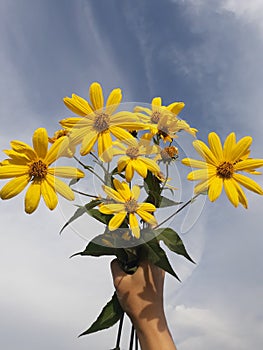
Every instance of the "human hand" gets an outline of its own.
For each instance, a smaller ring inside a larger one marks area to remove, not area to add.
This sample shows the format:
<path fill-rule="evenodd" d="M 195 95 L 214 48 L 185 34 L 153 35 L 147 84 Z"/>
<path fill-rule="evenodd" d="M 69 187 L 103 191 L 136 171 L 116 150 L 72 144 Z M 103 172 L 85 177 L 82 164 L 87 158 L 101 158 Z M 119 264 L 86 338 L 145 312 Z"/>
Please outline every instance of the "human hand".
<path fill-rule="evenodd" d="M 130 318 L 136 330 L 141 346 L 143 350 L 171 350 L 175 350 L 176 349 L 169 332 L 163 307 L 163 297 L 164 271 L 156 266 L 146 261 L 142 262 L 134 274 L 126 274 L 121 268 L 117 260 L 113 260 L 111 264 L 114 285 L 117 293 L 118 299 L 123 309 Z"/>

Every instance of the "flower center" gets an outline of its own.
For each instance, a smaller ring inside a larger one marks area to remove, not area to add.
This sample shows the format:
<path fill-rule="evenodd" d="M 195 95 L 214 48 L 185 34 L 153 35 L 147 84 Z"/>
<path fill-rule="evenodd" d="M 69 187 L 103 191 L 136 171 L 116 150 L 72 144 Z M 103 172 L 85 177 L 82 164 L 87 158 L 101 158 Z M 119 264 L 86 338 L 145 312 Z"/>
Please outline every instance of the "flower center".
<path fill-rule="evenodd" d="M 150 119 L 152 123 L 158 124 L 159 120 L 160 120 L 161 114 L 159 111 L 154 111 L 152 114 Z"/>
<path fill-rule="evenodd" d="M 225 161 L 217 167 L 217 175 L 220 177 L 224 179 L 228 179 L 231 178 L 234 172 L 234 167 L 232 163 L 228 162 Z"/>
<path fill-rule="evenodd" d="M 166 147 L 163 149 L 162 149 L 160 153 L 163 161 L 166 162 L 168 162 L 175 159 L 178 155 L 178 148 L 174 146 L 169 146 L 171 147 Z"/>
<path fill-rule="evenodd" d="M 93 125 L 93 127 L 98 133 L 107 130 L 109 127 L 110 118 L 108 114 L 104 113 L 100 113 L 96 115 L 95 118 Z"/>
<path fill-rule="evenodd" d="M 137 212 L 136 211 L 138 208 L 138 204 L 136 200 L 135 199 L 132 199 L 128 200 L 125 204 L 124 203 L 125 207 L 126 212 L 131 213 Z"/>
<path fill-rule="evenodd" d="M 134 146 L 130 146 L 132 147 L 128 147 L 126 151 L 126 155 L 133 159 L 137 158 L 139 154 L 139 148 Z"/>
<path fill-rule="evenodd" d="M 34 162 L 30 165 L 29 174 L 30 176 L 36 178 L 45 178 L 47 174 L 47 172 L 48 166 L 40 160 Z"/>

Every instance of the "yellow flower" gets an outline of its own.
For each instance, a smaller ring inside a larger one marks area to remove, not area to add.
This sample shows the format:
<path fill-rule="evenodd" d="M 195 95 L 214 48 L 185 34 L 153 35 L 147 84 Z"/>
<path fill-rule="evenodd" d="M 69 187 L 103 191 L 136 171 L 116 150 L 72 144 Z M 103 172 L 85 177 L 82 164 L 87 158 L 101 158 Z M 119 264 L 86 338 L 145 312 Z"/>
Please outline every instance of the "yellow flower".
<path fill-rule="evenodd" d="M 112 135 L 118 139 L 123 140 L 128 140 L 134 137 L 126 130 L 135 130 L 144 129 L 145 125 L 140 120 L 134 113 L 125 111 L 115 113 L 121 102 L 122 96 L 121 89 L 116 89 L 112 90 L 104 108 L 104 98 L 102 89 L 100 84 L 96 82 L 91 84 L 89 91 L 91 103 L 78 96 L 73 94 L 71 98 L 67 97 L 64 100 L 67 107 L 75 113 L 81 116 L 83 118 L 68 118 L 61 121 L 61 125 L 66 128 L 72 128 L 70 135 L 70 142 L 74 144 L 82 143 L 80 151 L 81 155 L 86 155 L 91 151 L 96 142 L 98 142 L 98 154 L 106 163 L 112 159 L 111 147 L 112 145 Z"/>
<path fill-rule="evenodd" d="M 140 193 L 140 189 L 138 185 L 134 185 L 131 190 L 126 182 L 121 182 L 116 179 L 113 180 L 115 190 L 107 186 L 102 186 L 106 194 L 116 202 L 113 204 L 103 204 L 99 207 L 99 211 L 105 214 L 114 214 L 113 218 L 110 221 L 108 226 L 110 231 L 113 231 L 119 228 L 128 215 L 129 219 L 129 225 L 132 232 L 135 237 L 138 238 L 140 237 L 140 229 L 138 221 L 135 214 L 139 215 L 144 221 L 152 225 L 156 225 L 157 223 L 156 219 L 151 213 L 155 211 L 156 207 L 150 203 L 137 203 Z"/>
<path fill-rule="evenodd" d="M 141 119 L 146 123 L 148 123 L 150 131 L 150 134 L 146 134 L 145 137 L 149 139 L 154 135 L 158 134 L 162 137 L 164 141 L 172 142 L 173 138 L 176 137 L 176 133 L 183 130 L 195 136 L 197 129 L 191 128 L 189 124 L 185 121 L 177 118 L 177 116 L 184 107 L 186 105 L 182 102 L 174 102 L 166 106 L 162 106 L 162 100 L 159 96 L 152 99 L 152 109 L 139 106 L 135 107 L 134 112 L 143 112 L 148 115 L 140 114 Z"/>
<path fill-rule="evenodd" d="M 145 140 L 141 140 L 133 139 L 129 145 L 125 145 L 125 143 L 115 142 L 114 144 L 117 148 L 113 148 L 113 155 L 124 155 L 118 159 L 117 167 L 119 172 L 123 171 L 125 168 L 125 177 L 128 182 L 130 182 L 134 175 L 135 170 L 141 177 L 146 178 L 148 169 L 153 173 L 160 172 L 160 168 L 159 167 L 154 160 L 146 157 L 146 155 L 150 155 L 155 154 L 160 152 L 160 148 L 155 145 L 151 145 L 149 141 Z"/>
<path fill-rule="evenodd" d="M 197 180 L 201 181 L 195 187 L 195 192 L 198 193 L 208 190 L 208 196 L 211 201 L 215 201 L 220 196 L 223 187 L 231 203 L 236 207 L 241 203 L 246 209 L 248 205 L 246 197 L 243 190 L 240 185 L 241 185 L 252 191 L 261 195 L 263 194 L 262 188 L 253 180 L 237 172 L 242 171 L 250 172 L 259 167 L 263 166 L 263 159 L 248 159 L 249 149 L 252 142 L 252 137 L 246 136 L 236 142 L 235 132 L 230 133 L 226 139 L 223 148 L 219 137 L 214 131 L 208 135 L 208 140 L 210 148 L 203 142 L 197 139 L 192 143 L 195 149 L 205 161 L 196 160 L 188 158 L 183 159 L 182 163 L 188 166 L 201 169 L 190 172 L 188 175 L 188 180 Z"/>
<path fill-rule="evenodd" d="M 69 136 L 70 131 L 67 129 L 61 129 L 55 132 L 53 137 L 48 137 L 48 141 L 52 144 L 58 139 L 65 136 Z M 68 158 L 72 158 L 74 155 L 76 151 L 76 146 L 70 143 L 68 148 L 66 149 L 65 150 L 61 156 L 68 157 Z"/>
<path fill-rule="evenodd" d="M 53 211 L 58 202 L 57 193 L 69 200 L 74 200 L 74 193 L 68 185 L 54 176 L 65 178 L 80 178 L 84 177 L 84 173 L 78 169 L 73 167 L 50 167 L 51 164 L 59 158 L 68 147 L 68 137 L 60 137 L 48 150 L 48 137 L 46 129 L 40 128 L 33 133 L 33 148 L 24 142 L 18 141 L 11 141 L 12 150 L 3 151 L 10 157 L 1 163 L 0 170 L 0 179 L 14 178 L 1 188 L 0 195 L 1 199 L 9 199 L 17 195 L 31 182 L 25 196 L 25 211 L 30 214 L 35 211 L 38 206 L 41 196 L 42 196 L 48 208 Z"/>

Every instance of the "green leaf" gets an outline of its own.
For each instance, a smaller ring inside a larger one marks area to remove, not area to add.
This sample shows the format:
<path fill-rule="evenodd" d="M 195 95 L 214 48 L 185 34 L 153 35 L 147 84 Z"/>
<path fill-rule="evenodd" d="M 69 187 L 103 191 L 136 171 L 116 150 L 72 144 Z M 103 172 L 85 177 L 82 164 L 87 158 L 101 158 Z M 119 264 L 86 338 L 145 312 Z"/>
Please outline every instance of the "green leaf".
<path fill-rule="evenodd" d="M 81 216 L 85 213 L 88 213 L 90 209 L 96 206 L 101 203 L 101 200 L 97 199 L 91 201 L 84 206 L 79 207 L 75 212 L 71 218 L 66 222 L 62 228 L 59 233 L 61 234 L 64 229 L 71 223 Z"/>
<path fill-rule="evenodd" d="M 169 273 L 180 281 L 179 277 L 177 275 L 174 271 L 170 264 L 165 252 L 160 246 L 158 241 L 155 239 L 151 240 L 146 243 L 145 244 L 147 248 L 147 253 L 148 260 L 157 266 Z"/>
<path fill-rule="evenodd" d="M 105 305 L 100 314 L 96 320 L 86 331 L 79 335 L 80 336 L 81 336 L 93 333 L 101 330 L 106 329 L 112 326 L 122 317 L 123 313 L 123 311 L 120 305 L 115 291 L 114 293 L 111 300 Z"/>
<path fill-rule="evenodd" d="M 172 206 L 181 204 L 183 202 L 177 202 L 170 199 L 166 197 L 162 196 L 160 196 L 160 201 L 159 208 L 163 208 Z"/>
<path fill-rule="evenodd" d="M 114 215 L 109 215 L 101 213 L 98 209 L 91 209 L 87 211 L 88 214 L 97 220 L 104 224 L 108 225 L 108 224 L 110 220 L 113 216 Z"/>
<path fill-rule="evenodd" d="M 178 254 L 183 256 L 187 259 L 193 263 L 195 263 L 192 259 L 187 252 L 182 240 L 180 237 L 173 229 L 169 228 L 160 228 L 153 231 L 157 232 L 156 233 L 156 237 L 158 241 L 162 240 L 167 247 L 172 251 Z"/>
<path fill-rule="evenodd" d="M 69 186 L 71 186 L 77 183 L 80 179 L 81 178 L 74 178 L 76 179 L 71 179 L 70 183 L 69 181 Z"/>
<path fill-rule="evenodd" d="M 126 253 L 125 249 L 121 248 L 116 248 L 110 240 L 110 236 L 108 235 L 102 234 L 97 236 L 90 241 L 86 247 L 84 251 L 76 253 L 71 256 L 72 257 L 79 255 L 84 256 L 94 256 L 92 257 L 107 256 L 112 255 L 116 256 L 119 260 L 124 261 L 126 261 L 128 257 L 127 253 Z"/>

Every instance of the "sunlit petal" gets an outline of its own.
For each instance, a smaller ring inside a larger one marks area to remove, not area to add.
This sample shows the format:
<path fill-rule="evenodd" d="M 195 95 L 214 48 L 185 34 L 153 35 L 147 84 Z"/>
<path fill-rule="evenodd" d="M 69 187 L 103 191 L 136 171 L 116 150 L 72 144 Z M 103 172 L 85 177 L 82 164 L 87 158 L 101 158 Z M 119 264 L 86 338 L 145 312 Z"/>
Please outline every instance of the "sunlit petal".
<path fill-rule="evenodd" d="M 32 140 L 34 148 L 39 158 L 40 158 L 44 159 L 47 153 L 48 147 L 48 137 L 47 130 L 44 128 L 40 128 L 36 130 L 35 129 Z"/>
<path fill-rule="evenodd" d="M 157 222 L 154 216 L 148 212 L 140 209 L 137 209 L 136 213 L 146 222 L 152 225 L 156 225 L 157 223 Z"/>
<path fill-rule="evenodd" d="M 184 165 L 189 166 L 190 166 L 194 168 L 201 168 L 205 169 L 208 168 L 209 164 L 203 161 L 191 159 L 192 158 L 185 158 L 181 161 Z"/>
<path fill-rule="evenodd" d="M 17 177 L 8 182 L 1 190 L 0 193 L 0 198 L 3 199 L 9 199 L 19 194 L 26 186 L 29 182 L 30 180 L 30 176 L 28 175 L 24 175 Z"/>
<path fill-rule="evenodd" d="M 212 152 L 218 161 L 221 161 L 223 157 L 223 153 L 221 141 L 219 137 L 215 132 L 210 132 L 208 136 L 209 145 Z"/>
<path fill-rule="evenodd" d="M 140 229 L 138 221 L 134 213 L 130 213 L 129 216 L 129 224 L 133 234 L 136 238 L 139 238 L 140 236 Z"/>
<path fill-rule="evenodd" d="M 131 161 L 131 165 L 134 169 L 141 177 L 146 178 L 147 174 L 147 167 L 144 163 L 144 162 L 139 159 L 134 159 L 132 160 Z"/>
<path fill-rule="evenodd" d="M 124 200 L 126 201 L 130 199 L 132 194 L 128 184 L 125 181 L 121 182 L 117 179 L 114 179 L 113 182 L 115 188 Z"/>
<path fill-rule="evenodd" d="M 50 210 L 54 210 L 56 207 L 58 203 L 58 200 L 57 195 L 53 186 L 52 186 L 45 180 L 44 179 L 41 183 L 40 187 L 41 189 L 41 195 L 42 195 L 45 202 L 45 203 Z"/>
<path fill-rule="evenodd" d="M 5 179 L 19 176 L 28 174 L 29 170 L 29 167 L 24 165 L 2 165 L 4 166 L 0 166 L 0 179 Z"/>
<path fill-rule="evenodd" d="M 246 159 L 241 161 L 237 163 L 236 163 L 234 167 L 236 171 L 245 170 L 253 170 L 259 167 L 262 167 L 263 165 L 263 159 Z"/>
<path fill-rule="evenodd" d="M 125 208 L 124 204 L 112 203 L 108 204 L 103 204 L 99 207 L 99 211 L 105 214 L 112 214 L 120 212 L 125 212 Z"/>
<path fill-rule="evenodd" d="M 235 173 L 234 175 L 233 173 L 233 178 L 240 184 L 245 187 L 249 190 L 261 195 L 263 194 L 263 190 L 260 185 L 253 180 L 248 177 L 241 174 L 239 174 Z"/>
<path fill-rule="evenodd" d="M 103 108 L 104 104 L 104 100 L 102 88 L 100 84 L 96 82 L 95 82 L 91 84 L 89 91 L 90 96 L 90 100 L 95 111 L 96 110 L 100 110 Z"/>
<path fill-rule="evenodd" d="M 239 160 L 246 154 L 250 147 L 253 140 L 252 137 L 248 136 L 246 136 L 239 140 L 235 146 L 232 151 L 231 158 L 232 161 L 234 162 Z"/>
<path fill-rule="evenodd" d="M 110 221 L 108 225 L 109 230 L 112 231 L 113 231 L 120 227 L 120 226 L 124 220 L 127 214 L 126 212 L 121 212 L 116 214 L 115 214 L 111 220 Z"/>
<path fill-rule="evenodd" d="M 63 100 L 66 106 L 74 113 L 81 116 L 84 116 L 93 112 L 92 108 L 86 100 L 75 94 L 74 95 L 73 93 L 71 98 L 67 97 L 66 96 Z"/>
<path fill-rule="evenodd" d="M 215 166 L 217 166 L 218 162 L 214 155 L 204 142 L 203 142 L 199 140 L 195 140 L 194 142 L 193 140 L 193 145 L 196 151 L 209 163 Z"/>
<path fill-rule="evenodd" d="M 117 88 L 117 89 L 112 90 L 108 97 L 106 104 L 106 113 L 110 115 L 116 110 L 121 102 L 122 98 L 122 94 L 121 89 Z"/>
<path fill-rule="evenodd" d="M 68 166 L 59 166 L 61 167 L 50 168 L 49 167 L 48 172 L 51 176 L 52 175 L 64 178 L 82 178 L 86 175 L 82 171 L 76 168 Z"/>
<path fill-rule="evenodd" d="M 47 182 L 53 187 L 54 187 L 55 191 L 65 198 L 72 201 L 75 197 L 73 190 L 65 183 L 59 179 L 51 175 L 47 174 L 46 179 Z"/>
<path fill-rule="evenodd" d="M 118 202 L 124 203 L 125 201 L 121 195 L 115 190 L 111 188 L 108 186 L 103 186 L 103 189 L 106 194 L 111 198 Z"/>
<path fill-rule="evenodd" d="M 157 209 L 156 208 L 153 204 L 149 203 L 140 203 L 139 206 L 139 210 L 147 211 L 152 212 L 153 212 Z"/>
<path fill-rule="evenodd" d="M 69 146 L 69 139 L 67 136 L 63 136 L 63 137 L 58 138 L 52 145 L 48 151 L 44 160 L 47 165 L 49 165 L 51 164 L 61 156 Z"/>
<path fill-rule="evenodd" d="M 224 186 L 224 189 L 228 198 L 232 204 L 236 207 L 238 206 L 239 202 L 239 195 L 233 179 L 225 179 L 223 182 Z"/>
<path fill-rule="evenodd" d="M 236 139 L 234 131 L 227 136 L 227 137 L 224 143 L 223 149 L 223 153 L 225 161 L 231 161 L 232 159 L 232 153 L 234 148 L 236 144 Z"/>
<path fill-rule="evenodd" d="M 208 196 L 211 202 L 214 202 L 220 195 L 222 191 L 223 186 L 223 182 L 222 178 L 221 178 L 217 176 L 212 177 L 214 178 L 210 178 L 210 182 L 208 190 Z"/>
<path fill-rule="evenodd" d="M 133 197 L 135 200 L 139 200 L 138 199 L 140 195 L 140 187 L 138 185 L 134 185 L 131 190 L 132 195 L 132 199 Z"/>
<path fill-rule="evenodd" d="M 40 200 L 41 194 L 41 188 L 40 190 L 41 185 L 41 181 L 37 180 L 36 180 L 32 182 L 27 191 L 25 197 L 25 209 L 26 213 L 30 214 L 34 212 L 37 208 Z"/>
<path fill-rule="evenodd" d="M 15 151 L 21 154 L 24 153 L 29 159 L 33 160 L 37 160 L 38 157 L 34 149 L 27 144 L 21 141 L 13 140 L 15 141 L 11 141 L 10 144 L 14 151 Z"/>

